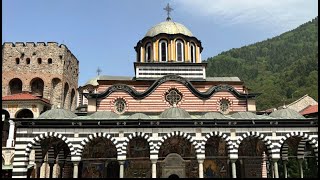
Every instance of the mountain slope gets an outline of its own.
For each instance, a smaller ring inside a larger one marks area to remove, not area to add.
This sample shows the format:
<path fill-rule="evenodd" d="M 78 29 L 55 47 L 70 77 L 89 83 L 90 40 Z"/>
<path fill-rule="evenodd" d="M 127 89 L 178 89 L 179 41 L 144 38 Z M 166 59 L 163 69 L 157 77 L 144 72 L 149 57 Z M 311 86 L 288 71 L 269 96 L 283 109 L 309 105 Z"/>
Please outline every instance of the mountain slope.
<path fill-rule="evenodd" d="M 302 25 L 295 29 L 282 34 L 280 36 L 250 45 L 224 52 L 214 57 L 208 58 L 207 76 L 238 76 L 252 92 L 258 92 L 263 93 L 257 99 L 257 110 L 262 110 L 287 104 L 306 94 L 312 97 L 318 101 L 318 16 L 316 18 Z"/>

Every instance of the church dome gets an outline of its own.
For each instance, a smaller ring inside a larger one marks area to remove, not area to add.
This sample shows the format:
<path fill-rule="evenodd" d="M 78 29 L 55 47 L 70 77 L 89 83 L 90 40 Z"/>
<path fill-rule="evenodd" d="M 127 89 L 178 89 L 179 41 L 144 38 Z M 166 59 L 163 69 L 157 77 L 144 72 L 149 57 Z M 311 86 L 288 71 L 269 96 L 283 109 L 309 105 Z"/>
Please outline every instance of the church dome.
<path fill-rule="evenodd" d="M 295 119 L 305 119 L 305 117 L 300 114 L 296 111 L 288 108 L 284 109 L 283 109 L 272 112 L 269 116 L 276 118 L 280 118 Z"/>
<path fill-rule="evenodd" d="M 229 119 L 227 117 L 222 114 L 218 112 L 209 112 L 205 114 L 202 116 L 202 119 Z"/>
<path fill-rule="evenodd" d="M 53 109 L 46 111 L 39 116 L 38 119 L 60 119 L 73 118 L 77 117 L 77 115 L 69 110 L 63 109 Z"/>
<path fill-rule="evenodd" d="M 97 76 L 87 81 L 84 85 L 84 86 L 88 85 L 97 86 L 99 85 L 97 80 L 99 80 L 99 76 Z"/>
<path fill-rule="evenodd" d="M 160 114 L 160 118 L 182 118 L 180 119 L 185 118 L 191 118 L 190 114 L 185 110 L 180 108 L 174 107 L 170 107 L 172 108 L 167 109 L 163 112 Z"/>
<path fill-rule="evenodd" d="M 118 118 L 119 116 L 119 115 L 113 112 L 109 111 L 98 111 L 90 115 L 90 118 L 97 119 L 109 119 Z"/>
<path fill-rule="evenodd" d="M 127 118 L 128 119 L 150 119 L 150 117 L 145 114 L 141 113 L 136 113 L 132 115 Z"/>
<path fill-rule="evenodd" d="M 146 37 L 153 37 L 161 33 L 170 34 L 181 34 L 192 37 L 193 35 L 189 29 L 188 29 L 183 25 L 179 23 L 171 21 L 172 20 L 169 20 L 162 22 L 156 25 L 149 29 L 145 36 Z"/>

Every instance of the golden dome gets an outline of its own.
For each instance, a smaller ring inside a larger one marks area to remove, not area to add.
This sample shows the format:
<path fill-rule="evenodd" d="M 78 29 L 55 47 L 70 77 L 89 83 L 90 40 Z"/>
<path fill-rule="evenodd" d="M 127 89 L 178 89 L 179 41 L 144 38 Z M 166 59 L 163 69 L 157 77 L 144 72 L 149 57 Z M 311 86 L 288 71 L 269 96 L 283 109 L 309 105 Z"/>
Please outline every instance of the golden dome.
<path fill-rule="evenodd" d="M 150 29 L 148 31 L 145 36 L 146 37 L 153 37 L 161 33 L 170 34 L 184 34 L 184 35 L 192 37 L 193 35 L 189 29 L 188 29 L 183 25 L 179 23 L 171 21 L 172 20 L 169 20 L 162 22 L 154 26 Z"/>

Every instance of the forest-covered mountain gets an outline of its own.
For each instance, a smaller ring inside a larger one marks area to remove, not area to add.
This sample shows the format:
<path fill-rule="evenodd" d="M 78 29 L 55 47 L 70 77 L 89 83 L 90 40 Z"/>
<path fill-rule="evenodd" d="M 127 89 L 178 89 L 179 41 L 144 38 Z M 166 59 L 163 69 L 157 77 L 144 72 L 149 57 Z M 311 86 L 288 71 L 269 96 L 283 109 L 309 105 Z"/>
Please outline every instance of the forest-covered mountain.
<path fill-rule="evenodd" d="M 297 28 L 270 39 L 250 45 L 224 52 L 216 56 L 207 59 L 208 64 L 207 69 L 207 76 L 238 76 L 252 92 L 262 93 L 256 100 L 257 106 L 257 110 L 265 110 L 274 107 L 278 107 L 284 104 L 288 104 L 306 94 L 318 101 L 318 16 L 316 18 L 302 25 Z"/>

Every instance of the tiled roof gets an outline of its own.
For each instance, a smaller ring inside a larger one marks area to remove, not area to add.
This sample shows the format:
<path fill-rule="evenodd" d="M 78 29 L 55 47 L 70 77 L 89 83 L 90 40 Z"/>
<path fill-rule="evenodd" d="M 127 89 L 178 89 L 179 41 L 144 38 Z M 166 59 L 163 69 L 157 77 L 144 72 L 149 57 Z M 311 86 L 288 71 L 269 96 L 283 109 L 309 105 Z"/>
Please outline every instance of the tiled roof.
<path fill-rule="evenodd" d="M 318 105 L 313 105 L 309 106 L 300 112 L 301 115 L 305 115 L 314 113 L 318 113 Z"/>
<path fill-rule="evenodd" d="M 2 101 L 30 101 L 39 100 L 44 102 L 48 104 L 50 104 L 50 101 L 47 99 L 38 97 L 28 92 L 23 92 L 21 93 L 15 94 L 2 97 Z"/>

